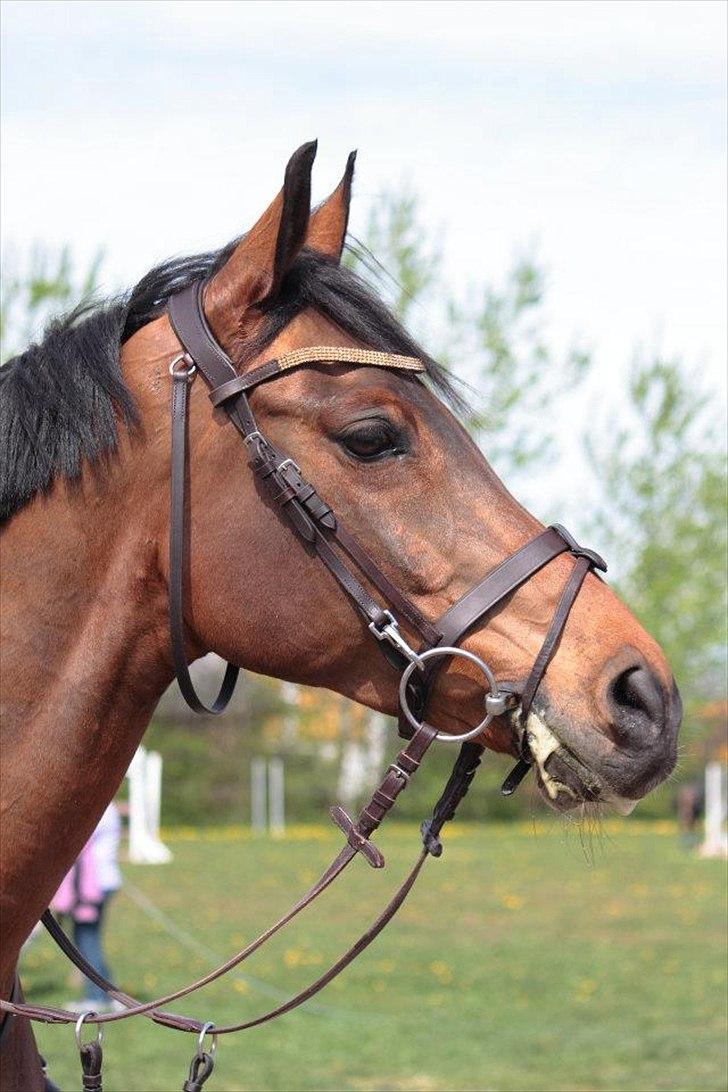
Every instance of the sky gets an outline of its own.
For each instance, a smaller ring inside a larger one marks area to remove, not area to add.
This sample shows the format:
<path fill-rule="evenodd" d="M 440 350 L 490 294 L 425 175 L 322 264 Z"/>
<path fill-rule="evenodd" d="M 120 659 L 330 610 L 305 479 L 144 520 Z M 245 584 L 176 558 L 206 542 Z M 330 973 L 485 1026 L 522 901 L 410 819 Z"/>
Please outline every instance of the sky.
<path fill-rule="evenodd" d="M 359 148 L 352 229 L 361 233 L 371 199 L 406 183 L 419 194 L 424 222 L 441 237 L 448 281 L 458 291 L 483 282 L 499 283 L 517 254 L 536 252 L 548 271 L 547 323 L 555 345 L 577 338 L 592 349 L 602 378 L 620 383 L 637 348 L 683 357 L 722 398 L 726 360 L 726 6 L 721 0 L 581 2 L 446 2 L 345 0 L 252 2 L 7 2 L 3 4 L 2 237 L 9 257 L 36 241 L 71 245 L 82 264 L 103 247 L 106 288 L 126 287 L 162 258 L 219 245 L 248 228 L 279 189 L 286 159 L 301 142 L 319 138 L 313 193 L 318 200 L 334 187 L 350 149 Z"/>

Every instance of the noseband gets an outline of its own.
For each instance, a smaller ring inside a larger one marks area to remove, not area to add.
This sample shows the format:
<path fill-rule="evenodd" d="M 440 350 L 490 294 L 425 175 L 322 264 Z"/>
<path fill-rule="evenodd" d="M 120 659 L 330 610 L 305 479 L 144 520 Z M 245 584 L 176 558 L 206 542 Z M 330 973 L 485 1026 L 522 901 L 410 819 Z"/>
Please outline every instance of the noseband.
<path fill-rule="evenodd" d="M 399 734 L 407 741 L 355 822 L 339 805 L 330 812 L 347 841 L 327 870 L 284 916 L 229 960 L 193 984 L 144 1004 L 116 988 L 87 962 L 47 910 L 41 919 L 56 942 L 82 972 L 124 1006 L 123 1012 L 77 1015 L 67 1010 L 0 1000 L 0 1012 L 51 1023 L 75 1023 L 78 1038 L 83 1022 L 99 1025 L 142 1013 L 164 1026 L 200 1035 L 186 1088 L 198 1090 L 212 1069 L 212 1049 L 204 1050 L 205 1035 L 215 1036 L 257 1026 L 297 1007 L 324 987 L 373 941 L 405 901 L 428 855 L 438 857 L 443 850 L 438 835 L 469 789 L 484 747 L 477 739 L 495 717 L 510 713 L 518 729 L 519 760 L 502 785 L 502 793 L 511 794 L 531 767 L 525 732 L 528 713 L 588 571 L 607 569 L 600 555 L 581 547 L 561 525 L 552 525 L 509 556 L 435 620 L 429 620 L 391 582 L 357 540 L 348 533 L 296 464 L 261 433 L 248 397 L 256 387 L 307 364 L 345 364 L 388 368 L 417 375 L 426 369 L 416 358 L 342 346 L 307 347 L 284 354 L 240 376 L 212 333 L 204 316 L 201 282 L 193 284 L 169 300 L 168 315 L 182 348 L 168 366 L 172 380 L 172 453 L 169 602 L 172 656 L 181 693 L 194 712 L 220 714 L 231 700 L 239 669 L 228 663 L 217 699 L 207 708 L 198 697 L 189 674 L 185 644 L 184 603 L 188 393 L 198 370 L 206 381 L 213 406 L 222 408 L 245 443 L 249 464 L 273 506 L 281 510 L 307 551 L 320 559 L 355 606 L 389 662 L 401 673 L 399 689 Z M 422 826 L 423 847 L 409 875 L 367 932 L 314 983 L 277 1008 L 244 1023 L 222 1027 L 160 1010 L 160 1006 L 196 991 L 239 965 L 327 889 L 359 853 L 376 869 L 384 866 L 383 855 L 370 839 L 418 768 L 435 739 L 462 745 L 448 782 L 429 819 Z M 549 562 L 566 553 L 575 559 L 540 650 L 523 687 L 497 681 L 487 663 L 459 643 Z M 478 724 L 458 735 L 440 732 L 425 719 L 438 672 L 453 658 L 464 659 L 479 668 L 485 683 L 484 716 Z M 93 1053 L 93 1088 L 100 1092 L 100 1027 L 96 1043 L 79 1044 L 85 1070 Z M 402 630 L 416 635 L 417 650 Z"/>

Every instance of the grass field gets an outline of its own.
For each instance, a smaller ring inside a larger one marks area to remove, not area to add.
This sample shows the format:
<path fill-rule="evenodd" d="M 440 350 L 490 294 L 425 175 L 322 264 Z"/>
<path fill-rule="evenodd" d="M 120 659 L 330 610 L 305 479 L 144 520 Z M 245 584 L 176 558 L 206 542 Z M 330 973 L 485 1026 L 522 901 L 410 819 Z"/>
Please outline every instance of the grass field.
<path fill-rule="evenodd" d="M 365 1090 L 724 1090 L 726 1086 L 725 863 L 699 860 L 681 847 L 670 824 L 611 823 L 585 848 L 578 830 L 555 821 L 533 826 L 452 826 L 442 860 L 429 862 L 410 901 L 381 937 L 343 976 L 303 1009 L 271 1024 L 221 1041 L 208 1090 Z M 335 852 L 336 832 L 332 829 L 293 830 L 285 840 L 252 839 L 242 831 L 178 832 L 167 839 L 176 857 L 168 867 L 124 866 L 128 885 L 111 908 L 107 947 L 116 977 L 127 988 L 151 997 L 198 974 L 275 918 Z M 238 973 L 177 1010 L 225 1023 L 263 1010 L 317 975 L 375 916 L 416 853 L 417 829 L 395 824 L 379 838 L 389 866 L 379 874 L 357 860 L 332 891 Z M 138 1019 L 106 1029 L 104 1087 L 108 1092 L 180 1089 L 193 1051 L 193 1039 Z M 24 957 L 23 977 L 29 999 L 59 1003 L 71 996 L 67 969 L 44 935 Z M 81 1087 L 72 1029 L 39 1027 L 38 1038 L 52 1075 L 65 1091 Z"/>

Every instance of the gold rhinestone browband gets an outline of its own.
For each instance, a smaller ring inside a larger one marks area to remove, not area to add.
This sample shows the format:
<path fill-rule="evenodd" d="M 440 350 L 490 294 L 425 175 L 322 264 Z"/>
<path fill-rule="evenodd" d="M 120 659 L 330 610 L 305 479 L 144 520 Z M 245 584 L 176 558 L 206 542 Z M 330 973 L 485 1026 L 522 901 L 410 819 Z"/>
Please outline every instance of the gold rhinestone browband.
<path fill-rule="evenodd" d="M 337 346 L 311 346 L 292 350 L 277 358 L 278 370 L 282 371 L 308 363 L 324 362 L 341 363 L 349 363 L 414 371 L 425 371 L 425 366 L 418 358 L 408 356 L 351 347 Z"/>

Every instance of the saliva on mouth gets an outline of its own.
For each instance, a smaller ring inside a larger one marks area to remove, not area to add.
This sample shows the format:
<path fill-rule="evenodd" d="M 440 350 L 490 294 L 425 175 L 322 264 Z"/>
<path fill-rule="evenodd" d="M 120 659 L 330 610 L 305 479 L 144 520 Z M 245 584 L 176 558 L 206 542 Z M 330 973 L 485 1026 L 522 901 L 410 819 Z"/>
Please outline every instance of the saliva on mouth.
<path fill-rule="evenodd" d="M 609 791 L 577 760 L 572 758 L 558 738 L 537 714 L 530 711 L 519 745 L 523 756 L 521 761 L 535 767 L 540 786 L 550 801 L 560 810 L 567 810 L 581 803 L 603 801 L 621 815 L 628 816 L 634 809 L 639 801 L 626 798 Z M 563 777 L 570 773 L 576 784 L 567 784 Z"/>

